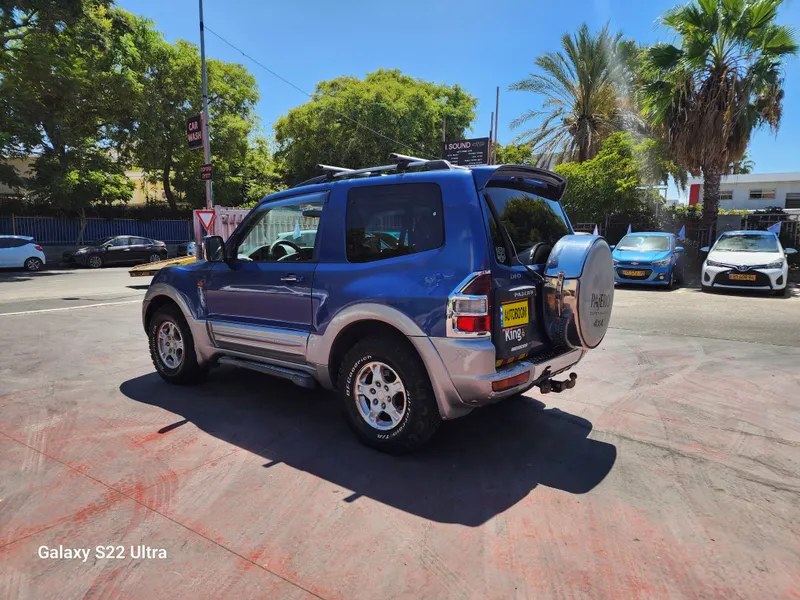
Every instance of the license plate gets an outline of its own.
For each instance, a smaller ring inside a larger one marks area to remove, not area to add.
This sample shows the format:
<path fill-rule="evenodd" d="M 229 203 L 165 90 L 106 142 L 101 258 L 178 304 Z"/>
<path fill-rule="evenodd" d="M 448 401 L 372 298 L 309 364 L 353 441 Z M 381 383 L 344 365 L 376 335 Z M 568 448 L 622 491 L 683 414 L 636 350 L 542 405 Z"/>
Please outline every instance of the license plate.
<path fill-rule="evenodd" d="M 730 279 L 733 280 L 756 281 L 756 274 L 736 274 L 732 273 L 728 275 Z"/>
<path fill-rule="evenodd" d="M 638 276 L 642 277 L 646 275 L 646 272 L 643 270 L 623 270 L 622 273 L 625 276 L 634 276 L 634 277 Z"/>
<path fill-rule="evenodd" d="M 527 299 L 521 301 L 517 301 L 505 303 L 501 305 L 501 328 L 506 328 L 527 325 L 529 321 L 529 303 Z"/>

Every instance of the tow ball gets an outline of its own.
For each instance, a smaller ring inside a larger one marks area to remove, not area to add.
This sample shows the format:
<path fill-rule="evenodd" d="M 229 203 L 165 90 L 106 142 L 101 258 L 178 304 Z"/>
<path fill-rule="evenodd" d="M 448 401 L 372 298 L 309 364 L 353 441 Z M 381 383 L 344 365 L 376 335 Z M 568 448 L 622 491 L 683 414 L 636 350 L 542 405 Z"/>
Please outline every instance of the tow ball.
<path fill-rule="evenodd" d="M 547 379 L 540 384 L 539 385 L 542 394 L 546 394 L 551 392 L 560 393 L 567 389 L 571 389 L 575 386 L 577 378 L 577 374 L 573 372 L 569 374 L 569 379 L 562 381 L 557 381 L 553 379 Z"/>

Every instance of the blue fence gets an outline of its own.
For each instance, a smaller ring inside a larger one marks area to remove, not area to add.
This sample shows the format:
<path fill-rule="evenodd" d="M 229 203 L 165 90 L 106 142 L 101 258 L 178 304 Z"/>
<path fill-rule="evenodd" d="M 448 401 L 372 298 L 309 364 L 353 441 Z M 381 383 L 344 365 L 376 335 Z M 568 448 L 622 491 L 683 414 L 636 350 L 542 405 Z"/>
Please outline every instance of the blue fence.
<path fill-rule="evenodd" d="M 147 220 L 125 219 L 107 219 L 89 218 L 82 236 L 82 243 L 110 236 L 123 235 L 132 235 L 150 238 L 173 244 L 189 241 L 193 236 L 191 220 Z M 31 236 L 41 245 L 73 245 L 77 243 L 80 230 L 80 219 L 37 217 L 0 217 L 0 234 L 11 234 Z"/>

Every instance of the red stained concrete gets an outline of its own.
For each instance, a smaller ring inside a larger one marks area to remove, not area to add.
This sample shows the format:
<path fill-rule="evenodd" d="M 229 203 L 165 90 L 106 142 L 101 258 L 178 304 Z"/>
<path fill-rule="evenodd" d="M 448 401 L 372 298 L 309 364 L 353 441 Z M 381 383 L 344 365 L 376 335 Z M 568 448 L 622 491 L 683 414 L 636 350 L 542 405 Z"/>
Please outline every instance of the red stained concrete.
<path fill-rule="evenodd" d="M 426 450 L 408 457 L 387 457 L 357 445 L 343 423 L 333 398 L 250 373 L 219 369 L 204 385 L 192 388 L 169 387 L 153 375 L 135 304 L 37 317 L 2 321 L 4 334 L 19 342 L 5 352 L 0 377 L 0 598 L 499 598 L 800 598 L 800 349 L 612 330 L 603 346 L 579 366 L 579 385 L 569 393 L 509 401 L 446 425 Z M 37 558 L 38 546 L 141 545 L 167 548 L 169 559 L 71 562 Z M 103 347 L 113 360 L 76 364 L 63 358 L 85 354 L 90 346 Z"/>

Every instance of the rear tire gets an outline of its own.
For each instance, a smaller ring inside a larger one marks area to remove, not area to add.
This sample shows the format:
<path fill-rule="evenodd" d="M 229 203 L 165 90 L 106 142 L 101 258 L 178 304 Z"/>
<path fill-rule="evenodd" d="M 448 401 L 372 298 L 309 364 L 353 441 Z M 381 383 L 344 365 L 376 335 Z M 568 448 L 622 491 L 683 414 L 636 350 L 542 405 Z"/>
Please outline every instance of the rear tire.
<path fill-rule="evenodd" d="M 149 263 L 153 263 L 162 261 L 164 259 L 161 254 L 157 253 L 153 253 L 149 256 L 148 261 Z"/>
<path fill-rule="evenodd" d="M 189 326 L 179 308 L 173 305 L 167 305 L 157 310 L 151 319 L 148 328 L 148 335 L 151 358 L 158 374 L 167 382 L 175 384 L 184 385 L 197 383 L 203 379 L 208 370 L 198 364 L 192 335 Z"/>
<path fill-rule="evenodd" d="M 32 272 L 36 272 L 40 270 L 43 265 L 42 260 L 36 257 L 31 257 L 26 260 L 24 264 L 24 268 L 28 271 Z"/>
<path fill-rule="evenodd" d="M 338 376 L 340 395 L 344 411 L 349 425 L 356 435 L 364 444 L 381 451 L 393 454 L 403 454 L 420 448 L 431 438 L 442 422 L 427 372 L 421 360 L 405 341 L 388 337 L 370 337 L 359 342 L 348 351 L 341 364 Z M 374 409 L 376 415 L 372 423 L 364 413 Z M 360 390 L 372 396 L 373 400 L 358 393 Z M 379 375 L 370 374 L 373 368 L 378 370 Z M 403 389 L 392 396 L 395 389 Z"/>

